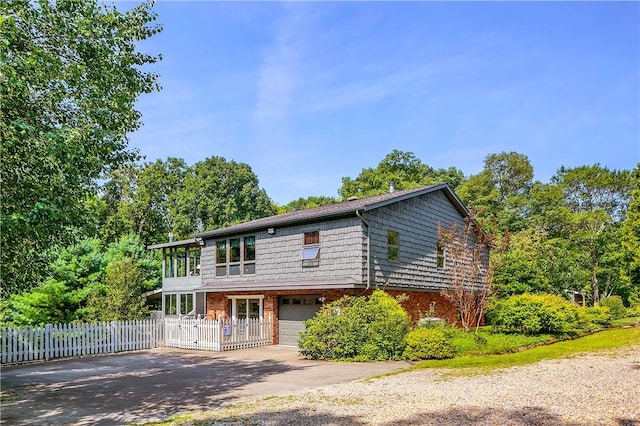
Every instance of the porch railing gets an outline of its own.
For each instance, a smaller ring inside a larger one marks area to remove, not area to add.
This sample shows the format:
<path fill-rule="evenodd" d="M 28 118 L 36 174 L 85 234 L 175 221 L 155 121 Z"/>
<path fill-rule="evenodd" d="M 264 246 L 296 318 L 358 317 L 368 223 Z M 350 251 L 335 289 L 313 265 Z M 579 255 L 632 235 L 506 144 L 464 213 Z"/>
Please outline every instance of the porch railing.
<path fill-rule="evenodd" d="M 165 318 L 164 333 L 164 345 L 168 347 L 217 351 L 221 351 L 250 348 L 271 345 L 272 341 L 271 328 L 272 322 L 270 317 L 262 319 L 260 318 L 236 320 L 229 319 L 225 320 L 209 320 L 184 317 L 182 318 Z"/>

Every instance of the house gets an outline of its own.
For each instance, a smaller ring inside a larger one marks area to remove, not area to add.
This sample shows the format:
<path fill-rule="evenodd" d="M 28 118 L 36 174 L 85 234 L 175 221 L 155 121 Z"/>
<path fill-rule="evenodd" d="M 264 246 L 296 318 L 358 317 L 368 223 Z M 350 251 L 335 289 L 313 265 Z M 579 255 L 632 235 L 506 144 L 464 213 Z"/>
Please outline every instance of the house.
<path fill-rule="evenodd" d="M 152 245 L 149 249 L 163 249 L 163 310 L 166 315 L 200 314 L 209 318 L 257 318 L 269 316 L 273 319 L 273 344 L 295 345 L 304 320 L 312 317 L 322 305 L 346 295 L 366 294 L 376 288 L 383 288 L 392 296 L 404 294 L 409 298 L 402 304 L 415 321 L 434 307 L 436 316 L 451 321 L 456 321 L 456 309 L 439 294 L 448 287 L 446 276 L 447 255 L 438 242 L 438 226 L 446 227 L 453 223 L 463 224 L 469 212 L 447 184 L 439 184 L 359 199 L 354 197 L 340 203 L 273 216 L 196 234 L 191 239 Z"/>

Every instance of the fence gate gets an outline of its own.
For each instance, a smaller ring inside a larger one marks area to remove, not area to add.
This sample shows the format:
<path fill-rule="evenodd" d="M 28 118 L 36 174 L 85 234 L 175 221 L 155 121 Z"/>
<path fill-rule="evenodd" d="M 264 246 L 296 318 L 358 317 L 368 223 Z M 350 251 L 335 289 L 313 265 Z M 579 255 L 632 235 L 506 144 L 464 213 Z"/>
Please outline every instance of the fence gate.
<path fill-rule="evenodd" d="M 271 345 L 272 341 L 271 330 L 271 318 L 263 319 L 221 320 L 210 320 L 187 317 L 180 318 L 165 318 L 164 331 L 164 346 L 186 349 L 221 351 L 250 348 Z"/>

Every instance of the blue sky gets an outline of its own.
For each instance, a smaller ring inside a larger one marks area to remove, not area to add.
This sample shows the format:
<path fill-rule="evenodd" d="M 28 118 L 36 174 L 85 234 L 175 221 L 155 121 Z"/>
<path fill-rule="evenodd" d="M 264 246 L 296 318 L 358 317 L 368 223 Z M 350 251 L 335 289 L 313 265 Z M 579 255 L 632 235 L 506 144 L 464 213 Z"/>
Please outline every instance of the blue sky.
<path fill-rule="evenodd" d="M 480 172 L 487 154 L 514 151 L 528 156 L 538 180 L 547 182 L 560 166 L 571 167 L 598 163 L 613 169 L 632 169 L 640 160 L 640 3 L 632 2 L 172 2 L 159 1 L 155 7 L 165 31 L 139 45 L 142 52 L 163 54 L 163 61 L 148 69 L 159 73 L 163 91 L 139 98 L 143 127 L 129 138 L 148 162 L 176 156 L 191 164 L 215 155 L 250 165 L 270 197 L 280 204 L 311 195 L 336 196 L 343 176 L 356 177 L 364 167 L 373 167 L 393 149 L 412 152 L 425 163 L 436 168 L 459 167 L 467 176 Z"/>

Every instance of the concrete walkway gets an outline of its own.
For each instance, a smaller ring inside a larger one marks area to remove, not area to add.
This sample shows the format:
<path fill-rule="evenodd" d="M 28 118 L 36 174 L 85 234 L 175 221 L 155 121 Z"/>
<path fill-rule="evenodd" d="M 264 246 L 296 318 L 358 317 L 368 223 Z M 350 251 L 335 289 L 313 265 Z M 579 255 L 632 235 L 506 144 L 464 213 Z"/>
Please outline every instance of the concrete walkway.
<path fill-rule="evenodd" d="M 333 363 L 300 359 L 296 348 L 271 346 L 262 348 L 221 353 L 197 351 L 188 351 L 165 348 L 113 355 L 2 368 L 0 379 L 2 392 L 0 418 L 0 425 L 115 425 L 159 421 L 185 411 L 205 410 L 232 404 L 242 399 L 289 393 L 316 386 L 340 383 L 406 368 L 411 364 L 404 362 L 363 363 Z"/>

